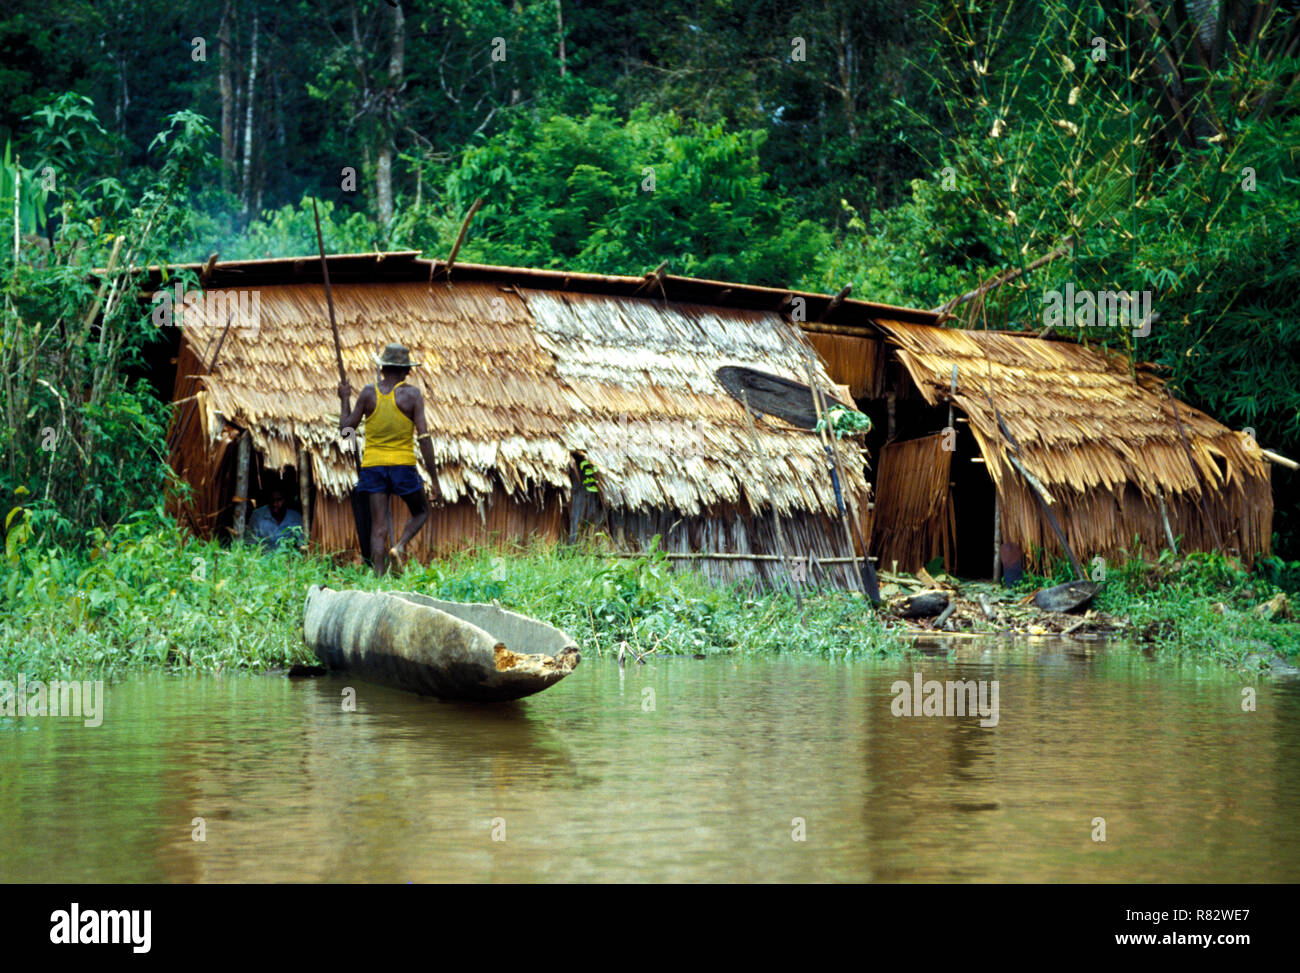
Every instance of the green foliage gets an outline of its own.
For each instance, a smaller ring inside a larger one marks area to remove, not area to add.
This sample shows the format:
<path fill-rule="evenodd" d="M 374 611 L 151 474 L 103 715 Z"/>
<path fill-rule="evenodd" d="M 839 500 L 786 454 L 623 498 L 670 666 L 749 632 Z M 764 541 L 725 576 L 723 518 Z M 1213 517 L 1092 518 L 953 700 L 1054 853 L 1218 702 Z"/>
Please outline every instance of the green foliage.
<path fill-rule="evenodd" d="M 11 228 L 15 201 L 18 201 L 18 217 L 21 234 L 43 233 L 46 225 L 45 205 L 49 194 L 45 187 L 44 174 L 35 168 L 23 168 L 13 159 L 11 142 L 6 141 L 3 158 L 0 162 L 0 210 L 10 215 Z"/>
<path fill-rule="evenodd" d="M 463 253 L 467 259 L 608 273 L 626 273 L 647 269 L 667 259 L 674 273 L 777 285 L 799 277 L 828 242 L 824 233 L 806 221 L 796 220 L 787 201 L 771 189 L 757 157 L 764 133 L 694 125 L 673 114 L 655 115 L 638 108 L 625 122 L 599 106 L 587 117 L 552 116 L 542 121 L 519 114 L 510 130 L 466 151 L 447 183 L 454 209 L 464 211 L 476 196 L 486 201 Z"/>
<path fill-rule="evenodd" d="M 143 365 L 142 350 L 158 337 L 146 311 L 134 301 L 140 267 L 165 261 L 165 255 L 192 223 L 184 196 L 209 163 L 206 145 L 213 133 L 204 120 L 188 110 L 173 114 L 154 142 L 157 158 L 156 179 L 136 191 L 137 205 L 123 204 L 128 189 L 115 179 L 93 175 L 91 148 L 103 132 L 83 98 L 61 97 L 34 115 L 43 159 L 63 159 L 57 180 L 59 221 L 49 253 L 32 248 L 0 251 L 0 496 L 25 489 L 33 499 L 31 524 L 38 536 L 76 536 L 87 523 L 109 524 L 155 499 L 171 477 L 162 453 L 167 412 L 144 381 L 129 376 Z M 12 237 L 12 214 L 0 213 L 0 236 Z M 97 277 L 93 268 L 105 266 L 117 254 L 113 271 Z"/>
<path fill-rule="evenodd" d="M 870 432 L 872 425 L 870 418 L 864 414 L 853 410 L 831 406 L 815 425 L 814 431 L 819 432 L 828 428 L 832 429 L 836 439 L 855 436 Z"/>
<path fill-rule="evenodd" d="M 1288 561 L 1276 556 L 1261 558 L 1257 565 L 1257 570 L 1262 578 L 1270 584 L 1294 597 L 1300 594 L 1300 561 Z"/>
<path fill-rule="evenodd" d="M 198 263 L 214 250 L 220 251 L 222 259 L 252 259 L 317 253 L 318 249 L 311 197 L 304 196 L 296 207 L 288 205 L 264 212 L 241 231 L 227 227 L 225 236 L 197 242 L 179 258 Z M 363 213 L 341 210 L 330 200 L 319 200 L 318 205 L 325 248 L 329 254 L 366 252 L 375 248 L 379 234 L 377 225 Z"/>

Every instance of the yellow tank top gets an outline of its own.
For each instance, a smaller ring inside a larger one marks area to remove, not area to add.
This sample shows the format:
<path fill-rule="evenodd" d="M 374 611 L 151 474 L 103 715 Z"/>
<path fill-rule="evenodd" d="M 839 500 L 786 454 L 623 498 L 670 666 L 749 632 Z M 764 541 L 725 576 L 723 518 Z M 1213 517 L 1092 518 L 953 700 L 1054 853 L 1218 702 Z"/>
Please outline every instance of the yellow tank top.
<path fill-rule="evenodd" d="M 405 383 L 398 383 L 390 393 L 380 393 L 376 384 L 377 402 L 375 410 L 365 419 L 362 467 L 387 466 L 414 466 L 416 462 L 414 447 L 414 422 L 400 411 L 395 401 L 396 388 Z"/>

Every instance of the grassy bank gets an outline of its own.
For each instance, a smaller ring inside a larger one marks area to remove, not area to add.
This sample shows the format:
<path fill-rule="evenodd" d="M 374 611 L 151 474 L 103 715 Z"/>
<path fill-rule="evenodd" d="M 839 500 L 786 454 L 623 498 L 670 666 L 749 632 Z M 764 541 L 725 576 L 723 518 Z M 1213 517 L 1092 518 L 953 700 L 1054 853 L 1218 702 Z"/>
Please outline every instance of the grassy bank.
<path fill-rule="evenodd" d="M 11 532 L 0 590 L 0 672 L 24 672 L 31 676 L 70 672 L 116 674 L 143 668 L 179 670 L 262 669 L 315 660 L 301 641 L 301 611 L 306 590 L 312 583 L 361 589 L 398 588 L 461 601 L 492 601 L 556 625 L 575 637 L 587 658 L 616 652 L 623 641 L 636 650 L 672 654 L 787 651 L 851 657 L 903 650 L 907 640 L 884 629 L 859 598 L 835 591 L 805 598 L 804 626 L 791 596 L 712 586 L 696 573 L 671 571 L 664 558 L 610 559 L 585 549 L 536 547 L 508 553 L 486 550 L 468 552 L 428 565 L 410 564 L 402 574 L 380 580 L 361 568 L 336 565 L 330 558 L 200 542 L 154 514 L 138 514 L 108 535 L 97 531 L 84 551 L 40 546 L 33 537 Z"/>
<path fill-rule="evenodd" d="M 1165 551 L 1154 561 L 1138 557 L 1109 569 L 1093 605 L 1097 610 L 1128 621 L 1128 635 L 1134 643 L 1154 649 L 1159 655 L 1240 665 L 1250 655 L 1277 653 L 1294 663 L 1300 648 L 1300 625 L 1295 621 L 1296 587 L 1300 579 L 1300 564 L 1274 558 L 1260 564 L 1255 574 L 1247 571 L 1235 559 L 1212 553 L 1197 553 L 1175 558 Z M 1068 563 L 1062 562 L 1053 577 L 1028 577 L 1019 585 L 1026 593 L 1072 578 Z"/>
<path fill-rule="evenodd" d="M 569 547 L 471 551 L 428 565 L 410 564 L 402 574 L 379 581 L 369 572 L 322 557 L 198 541 L 154 512 L 137 514 L 111 532 L 93 531 L 84 547 L 72 549 L 40 544 L 20 515 L 9 530 L 0 581 L 0 672 L 24 672 L 33 677 L 66 673 L 115 675 L 144 668 L 184 671 L 259 670 L 313 660 L 301 640 L 300 619 L 305 590 L 314 583 L 363 589 L 402 588 L 453 600 L 491 601 L 557 625 L 577 639 L 587 657 L 616 653 L 623 642 L 640 652 L 683 655 L 793 651 L 852 659 L 905 650 L 911 642 L 905 632 L 886 630 L 858 597 L 836 591 L 807 596 L 803 619 L 789 595 L 713 586 L 692 571 L 671 571 L 665 558 L 608 559 L 593 551 Z M 1198 555 L 1182 561 L 1134 562 L 1111 571 L 1096 607 L 1113 615 L 1128 617 L 1135 641 L 1147 641 L 1160 653 L 1237 664 L 1250 653 L 1272 649 L 1292 660 L 1300 647 L 1300 624 L 1258 617 L 1255 609 L 1279 590 L 1272 582 L 1246 573 L 1227 559 Z"/>

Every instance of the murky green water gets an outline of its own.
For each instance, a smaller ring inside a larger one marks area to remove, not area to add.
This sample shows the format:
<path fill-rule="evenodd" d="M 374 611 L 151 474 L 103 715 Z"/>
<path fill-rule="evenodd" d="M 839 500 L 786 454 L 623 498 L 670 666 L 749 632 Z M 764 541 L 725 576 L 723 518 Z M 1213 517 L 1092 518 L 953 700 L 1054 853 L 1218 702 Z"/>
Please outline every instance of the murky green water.
<path fill-rule="evenodd" d="M 1222 671 L 1164 668 L 1126 651 L 1040 645 L 964 647 L 955 659 L 842 664 L 814 659 L 667 661 L 625 671 L 591 658 L 553 690 L 520 703 L 491 708 L 434 702 L 338 678 L 295 681 L 275 677 L 141 678 L 109 686 L 102 727 L 53 718 L 0 718 L 0 881 L 182 882 L 263 881 L 419 882 L 438 881 L 1296 881 L 1300 873 L 1300 683 L 1266 682 Z M 982 728 L 977 717 L 896 717 L 890 685 L 919 669 L 927 679 L 998 680 L 998 724 Z M 341 691 L 350 684 L 359 692 L 357 712 L 343 712 Z M 1257 688 L 1256 712 L 1242 712 L 1242 688 Z M 1106 841 L 1094 841 L 1095 818 L 1105 818 Z M 205 819 L 206 841 L 192 840 L 197 817 Z M 805 841 L 793 840 L 801 817 Z"/>

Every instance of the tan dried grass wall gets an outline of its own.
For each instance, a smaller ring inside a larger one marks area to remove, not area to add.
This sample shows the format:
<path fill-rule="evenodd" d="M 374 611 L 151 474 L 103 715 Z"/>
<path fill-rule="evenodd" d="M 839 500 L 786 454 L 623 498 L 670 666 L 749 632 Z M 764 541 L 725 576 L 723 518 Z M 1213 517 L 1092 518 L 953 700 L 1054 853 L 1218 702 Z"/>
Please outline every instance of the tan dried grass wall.
<path fill-rule="evenodd" d="M 555 543 L 563 538 L 565 521 L 563 508 L 558 497 L 553 494 L 542 503 L 520 503 L 499 490 L 480 508 L 470 501 L 432 507 L 428 522 L 412 541 L 410 553 L 422 562 L 455 551 L 481 546 L 499 546 L 532 542 Z M 313 545 L 328 552 L 357 551 L 357 544 L 351 500 L 340 501 L 318 491 L 318 504 L 312 511 L 311 538 Z M 409 520 L 409 511 L 399 498 L 390 498 L 394 533 L 399 534 Z"/>
<path fill-rule="evenodd" d="M 951 564 L 953 522 L 949 481 L 952 453 L 942 448 L 944 436 L 940 434 L 890 443 L 881 450 L 876 485 L 875 533 L 870 545 L 881 568 L 892 570 L 896 561 L 898 570 L 914 572 L 937 556 L 943 555 L 946 566 Z"/>
<path fill-rule="evenodd" d="M 1087 568 L 1092 558 L 1101 556 L 1110 564 L 1141 553 L 1152 557 L 1167 546 L 1158 500 L 1153 502 L 1130 483 L 1120 495 L 1099 491 L 1088 493 L 1067 492 L 1065 500 L 1054 505 L 1054 512 L 1073 550 Z M 1247 492 L 1231 489 L 1217 493 L 1210 507 L 1225 550 L 1248 561 L 1268 548 L 1272 509 L 1271 496 L 1261 496 L 1261 485 L 1256 481 Z M 1041 569 L 1048 567 L 1049 557 L 1062 558 L 1066 556 L 1035 498 L 1014 473 L 1003 476 L 999 497 L 1003 540 L 1017 543 L 1025 554 L 1026 563 Z M 1166 497 L 1166 509 L 1172 532 L 1178 540 L 1179 551 L 1206 551 L 1215 549 L 1215 539 L 1197 498 L 1189 493 Z"/>

